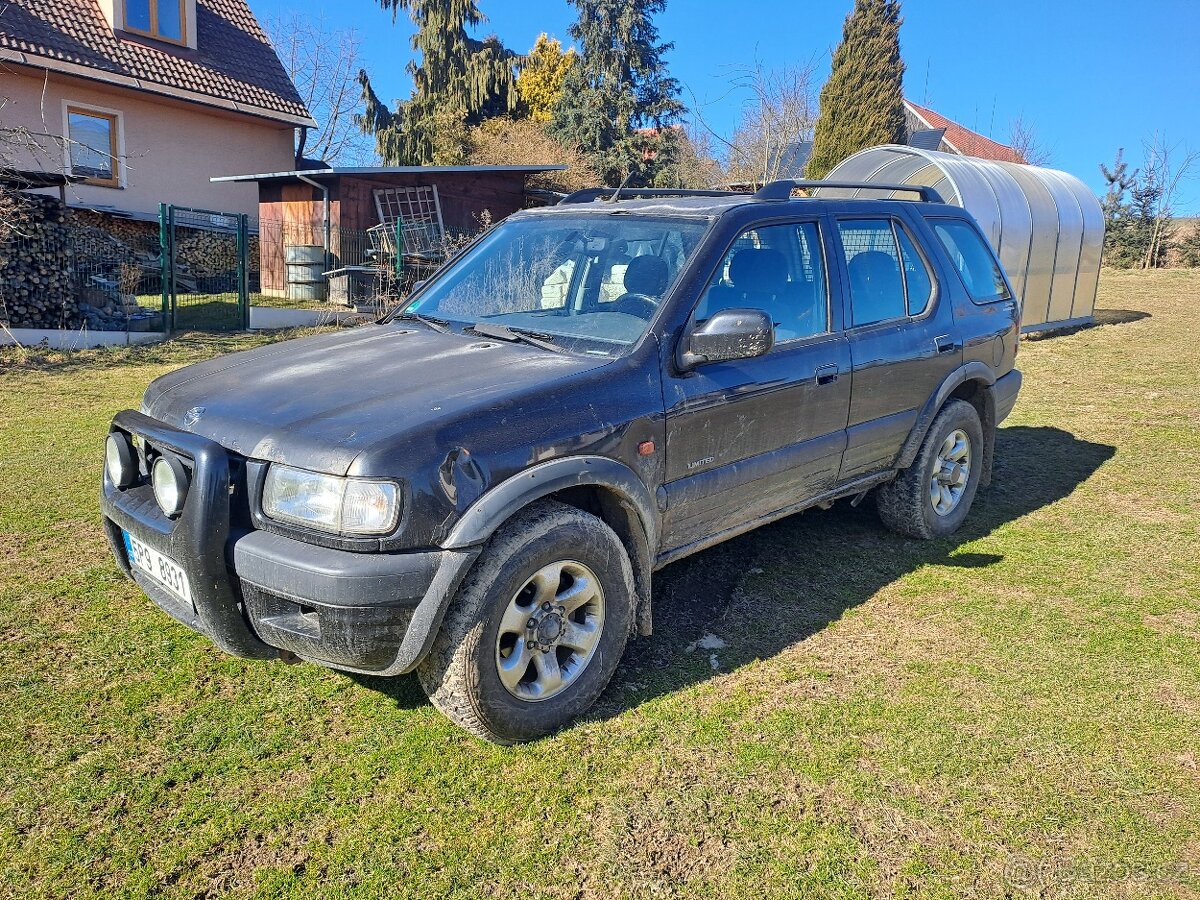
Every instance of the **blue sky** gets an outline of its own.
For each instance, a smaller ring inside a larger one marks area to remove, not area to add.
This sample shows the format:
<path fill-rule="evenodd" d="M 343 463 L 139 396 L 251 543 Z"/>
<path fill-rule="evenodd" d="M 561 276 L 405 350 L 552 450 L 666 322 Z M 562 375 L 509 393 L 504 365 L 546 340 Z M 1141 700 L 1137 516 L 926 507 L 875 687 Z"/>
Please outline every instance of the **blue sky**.
<path fill-rule="evenodd" d="M 1002 3 L 973 0 L 907 0 L 903 3 L 902 52 L 907 66 L 906 95 L 1003 143 L 1013 119 L 1021 115 L 1051 152 L 1050 164 L 1077 175 L 1098 191 L 1103 186 L 1097 164 L 1110 161 L 1121 145 L 1129 158 L 1141 159 L 1143 142 L 1159 131 L 1171 142 L 1200 150 L 1200 0 L 1074 0 L 1008 0 Z M 676 44 L 668 59 L 672 73 L 685 85 L 684 101 L 701 105 L 706 121 L 721 133 L 731 132 L 746 96 L 729 90 L 737 69 L 757 59 L 770 68 L 815 59 L 822 82 L 852 0 L 671 0 L 658 22 L 663 38 Z M 390 15 L 366 0 L 250 0 L 255 12 L 264 19 L 296 12 L 324 18 L 328 28 L 356 28 L 363 43 L 363 59 L 382 97 L 407 97 L 410 87 L 404 68 L 410 57 L 411 24 L 402 16 L 393 27 Z M 512 49 L 526 51 L 543 30 L 564 39 L 573 14 L 565 0 L 478 0 L 489 21 L 480 34 L 495 33 Z M 1182 214 L 1200 215 L 1199 177 L 1184 187 L 1178 206 Z"/>

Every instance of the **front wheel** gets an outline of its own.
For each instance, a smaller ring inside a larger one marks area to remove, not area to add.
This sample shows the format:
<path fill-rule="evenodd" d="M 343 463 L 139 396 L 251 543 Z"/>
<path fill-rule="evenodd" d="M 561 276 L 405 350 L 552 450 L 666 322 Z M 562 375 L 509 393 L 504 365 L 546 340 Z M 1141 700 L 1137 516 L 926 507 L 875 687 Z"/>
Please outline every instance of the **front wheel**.
<path fill-rule="evenodd" d="M 929 539 L 945 536 L 958 529 L 967 516 L 978 486 L 982 469 L 984 440 L 979 416 L 973 405 L 961 400 L 951 400 L 936 416 L 911 466 L 877 491 L 877 508 L 884 524 L 891 529 L 911 537 Z"/>
<path fill-rule="evenodd" d="M 555 732 L 590 707 L 607 685 L 623 652 L 632 625 L 635 595 L 632 567 L 618 536 L 600 519 L 558 502 L 542 501 L 519 513 L 492 538 L 449 610 L 430 652 L 417 669 L 419 681 L 435 706 L 452 721 L 479 737 L 504 745 L 529 740 Z"/>

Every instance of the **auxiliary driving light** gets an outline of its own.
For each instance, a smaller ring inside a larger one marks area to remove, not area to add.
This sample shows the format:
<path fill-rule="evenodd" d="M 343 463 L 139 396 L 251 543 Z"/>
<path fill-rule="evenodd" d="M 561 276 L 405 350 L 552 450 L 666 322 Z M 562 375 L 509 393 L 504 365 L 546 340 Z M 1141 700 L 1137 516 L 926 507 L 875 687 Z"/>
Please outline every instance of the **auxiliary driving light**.
<path fill-rule="evenodd" d="M 111 432 L 106 440 L 105 459 L 106 470 L 110 481 L 119 489 L 126 489 L 133 484 L 137 476 L 137 467 L 131 445 L 127 437 L 121 432 Z"/>
<path fill-rule="evenodd" d="M 156 501 L 166 515 L 173 518 L 182 511 L 189 485 L 189 479 L 186 469 L 178 459 L 172 456 L 163 455 L 156 459 L 152 468 L 152 485 Z"/>

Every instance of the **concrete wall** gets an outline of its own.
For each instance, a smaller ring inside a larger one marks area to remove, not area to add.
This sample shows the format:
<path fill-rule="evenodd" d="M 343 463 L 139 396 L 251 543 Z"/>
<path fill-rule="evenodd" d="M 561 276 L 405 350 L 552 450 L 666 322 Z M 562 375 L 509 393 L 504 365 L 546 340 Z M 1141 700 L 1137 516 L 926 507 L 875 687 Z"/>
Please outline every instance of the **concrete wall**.
<path fill-rule="evenodd" d="M 33 347 L 44 345 L 52 349 L 74 350 L 113 346 L 139 345 L 167 340 L 168 334 L 161 332 L 115 332 L 93 331 L 84 329 L 72 330 L 6 328 L 0 331 L 0 346 L 12 346 Z"/>
<path fill-rule="evenodd" d="M 3 110 L 3 128 L 24 128 L 40 136 L 41 150 L 18 161 L 18 167 L 53 172 L 64 171 L 65 162 L 61 139 L 65 130 L 65 107 L 67 103 L 120 115 L 121 187 L 78 184 L 66 187 L 67 203 L 156 215 L 159 202 L 258 215 L 257 185 L 251 184 L 211 184 L 210 177 L 251 172 L 285 171 L 294 168 L 294 132 L 291 125 L 232 113 L 185 102 L 31 68 L 7 65 L 0 69 L 0 95 L 9 99 Z"/>

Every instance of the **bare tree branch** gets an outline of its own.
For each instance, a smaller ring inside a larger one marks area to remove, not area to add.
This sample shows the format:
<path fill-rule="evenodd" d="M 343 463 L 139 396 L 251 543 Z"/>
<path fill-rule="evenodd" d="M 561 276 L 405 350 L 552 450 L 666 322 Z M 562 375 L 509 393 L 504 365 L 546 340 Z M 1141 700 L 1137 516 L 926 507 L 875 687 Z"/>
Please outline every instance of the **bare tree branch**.
<path fill-rule="evenodd" d="M 1157 186 L 1161 191 L 1154 213 L 1153 225 L 1143 260 L 1143 268 L 1153 267 L 1164 253 L 1164 246 L 1170 239 L 1175 199 L 1182 184 L 1193 179 L 1200 164 L 1200 150 L 1195 150 L 1182 143 L 1171 144 L 1161 132 L 1156 132 L 1143 144 L 1145 157 L 1143 168 L 1146 180 Z"/>
<path fill-rule="evenodd" d="M 762 183 L 783 176 L 791 149 L 799 142 L 811 141 L 818 111 L 815 77 L 816 59 L 806 62 L 769 70 L 760 61 L 733 69 L 729 93 L 747 94 L 738 125 L 730 137 L 718 133 L 705 118 L 702 104 L 693 96 L 691 111 L 693 122 L 724 148 L 727 179 L 732 182 Z"/>
<path fill-rule="evenodd" d="M 1010 125 L 1009 145 L 1018 155 L 1023 163 L 1030 165 L 1046 165 L 1051 161 L 1052 155 L 1051 149 L 1041 142 L 1032 124 L 1025 121 L 1024 116 L 1018 116 Z"/>
<path fill-rule="evenodd" d="M 358 84 L 360 41 L 354 30 L 329 31 L 322 19 L 293 14 L 266 21 L 265 28 L 283 64 L 296 86 L 301 98 L 318 124 L 318 128 L 308 134 L 304 146 L 305 155 L 330 163 L 365 165 L 377 162 L 373 138 L 363 133 L 354 120 L 361 94 Z"/>

